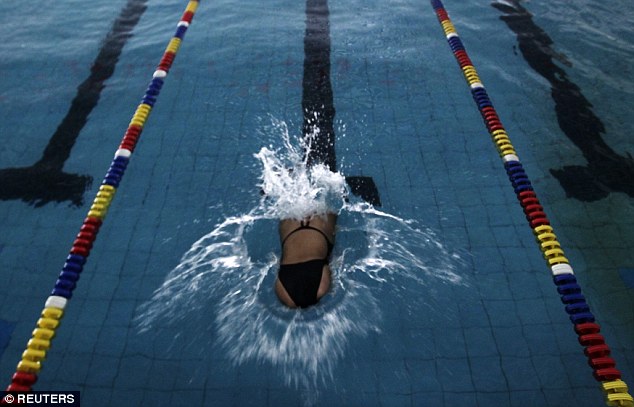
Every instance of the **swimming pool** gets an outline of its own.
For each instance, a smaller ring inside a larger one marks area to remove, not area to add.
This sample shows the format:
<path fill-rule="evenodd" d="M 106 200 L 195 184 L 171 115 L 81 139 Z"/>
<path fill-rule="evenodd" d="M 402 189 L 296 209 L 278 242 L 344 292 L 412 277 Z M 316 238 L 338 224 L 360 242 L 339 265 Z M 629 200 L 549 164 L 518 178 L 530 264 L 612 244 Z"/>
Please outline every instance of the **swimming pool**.
<path fill-rule="evenodd" d="M 303 359 L 277 360 L 261 356 L 255 336 L 240 336 L 240 329 L 217 318 L 232 309 L 230 317 L 272 315 L 261 327 L 264 338 L 290 321 L 265 289 L 271 274 L 265 274 L 253 308 L 233 308 L 219 301 L 231 285 L 205 281 L 194 293 L 203 309 L 185 307 L 191 303 L 167 302 L 147 330 L 139 329 L 139 316 L 199 241 L 214 231 L 230 231 L 226 218 L 241 217 L 258 207 L 260 166 L 254 154 L 267 145 L 279 146 L 285 124 L 293 135 L 301 132 L 306 4 L 281 0 L 262 4 L 258 2 L 202 1 L 117 192 L 36 384 L 36 390 L 80 390 L 85 405 L 510 405 L 598 405 L 604 401 L 513 191 L 429 2 L 330 1 L 330 66 L 339 166 L 346 175 L 372 177 L 380 195 L 382 212 L 398 219 L 350 211 L 341 217 L 338 246 L 341 270 L 367 257 L 372 237 L 403 238 L 413 269 L 417 258 L 430 268 L 453 273 L 459 280 L 422 273 L 414 280 L 388 274 L 340 273 L 343 288 L 298 326 L 321 329 L 332 315 L 351 322 L 354 329 L 328 343 L 334 348 L 298 350 L 321 355 L 313 373 Z M 557 64 L 547 72 L 534 68 L 525 30 L 499 18 L 513 14 L 507 8 L 481 4 L 445 4 L 508 131 L 602 329 L 624 379 L 631 384 L 634 371 L 634 274 L 631 182 L 613 184 L 605 179 L 628 179 L 618 166 L 601 166 L 601 162 L 627 162 L 632 124 L 627 120 L 634 93 L 631 75 L 632 13 L 625 2 L 606 4 L 590 1 L 523 5 L 553 44 L 538 41 Z M 50 165 L 76 177 L 60 178 L 68 185 L 86 185 L 86 193 L 59 195 L 42 172 L 22 172 L 31 188 L 25 198 L 6 196 L 1 205 L 0 370 L 8 383 L 41 310 L 120 140 L 187 3 L 172 1 L 156 4 L 133 0 L 109 2 L 51 4 L 45 9 L 29 3 L 16 10 L 2 4 L 4 32 L 1 107 L 4 139 L 0 160 L 1 168 L 26 168 L 46 157 Z M 278 246 L 271 219 L 245 225 L 244 246 L 255 263 L 266 263 Z M 592 155 L 606 150 L 594 132 L 592 142 L 570 138 L 566 122 L 583 122 L 573 112 L 590 112 L 605 126 L 599 137 L 615 154 Z M 90 68 L 106 44 L 118 45 L 124 45 L 118 57 L 105 53 L 103 61 L 116 69 L 101 66 L 92 77 Z M 46 148 L 70 111 L 72 120 L 63 143 Z M 99 96 L 92 111 L 71 110 L 77 94 L 94 98 Z M 576 89 L 592 106 L 589 110 L 578 94 L 571 112 L 562 107 Z M 245 318 L 244 332 L 253 332 L 253 319 Z M 78 86 L 88 80 L 90 93 Z M 76 125 L 87 112 L 86 125 Z"/>

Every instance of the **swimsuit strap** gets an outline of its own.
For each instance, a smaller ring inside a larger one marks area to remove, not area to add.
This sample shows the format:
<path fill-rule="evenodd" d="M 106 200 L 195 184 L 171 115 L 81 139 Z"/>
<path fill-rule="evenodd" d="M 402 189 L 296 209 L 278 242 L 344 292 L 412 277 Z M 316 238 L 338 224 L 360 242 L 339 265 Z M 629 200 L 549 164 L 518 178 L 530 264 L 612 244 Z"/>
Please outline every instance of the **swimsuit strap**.
<path fill-rule="evenodd" d="M 313 230 L 320 233 L 326 241 L 328 249 L 328 257 L 332 251 L 333 247 L 332 242 L 328 239 L 327 235 L 321 230 L 317 228 L 310 226 L 309 221 L 300 220 L 300 226 L 295 229 L 288 234 L 282 241 L 282 247 L 284 246 L 288 238 L 293 234 L 299 231 L 304 230 Z"/>

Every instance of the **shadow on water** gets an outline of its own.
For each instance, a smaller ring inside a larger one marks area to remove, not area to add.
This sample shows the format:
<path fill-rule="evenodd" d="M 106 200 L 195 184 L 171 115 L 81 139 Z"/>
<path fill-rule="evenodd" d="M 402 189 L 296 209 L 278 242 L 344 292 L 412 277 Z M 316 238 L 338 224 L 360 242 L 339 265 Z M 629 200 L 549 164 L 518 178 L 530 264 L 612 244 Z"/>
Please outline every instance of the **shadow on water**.
<path fill-rule="evenodd" d="M 572 64 L 552 49 L 553 42 L 546 32 L 534 22 L 532 14 L 520 4 L 520 0 L 505 0 L 492 3 L 493 7 L 504 13 L 501 18 L 517 36 L 520 51 L 529 65 L 550 83 L 559 126 L 566 135 L 581 151 L 588 164 L 584 166 L 566 166 L 561 169 L 551 169 L 551 173 L 557 178 L 568 196 L 583 201 L 593 201 L 605 198 L 612 192 L 622 192 L 634 197 L 634 161 L 630 155 L 624 156 L 617 154 L 603 139 L 601 134 L 606 132 L 604 125 L 591 109 L 592 105 L 584 96 L 578 86 L 570 80 L 565 70 L 554 62 L 558 61 L 569 68 Z"/>
<path fill-rule="evenodd" d="M 40 159 L 34 164 L 28 167 L 0 169 L 0 200 L 20 199 L 39 208 L 50 202 L 70 201 L 74 206 L 81 206 L 83 202 L 83 193 L 92 185 L 92 176 L 68 173 L 62 170 L 81 131 L 87 122 L 89 115 L 97 105 L 106 80 L 112 76 L 123 48 L 146 8 L 146 0 L 129 0 L 116 19 L 91 67 L 90 74 L 77 88 L 77 92 L 66 115 L 50 139 Z"/>

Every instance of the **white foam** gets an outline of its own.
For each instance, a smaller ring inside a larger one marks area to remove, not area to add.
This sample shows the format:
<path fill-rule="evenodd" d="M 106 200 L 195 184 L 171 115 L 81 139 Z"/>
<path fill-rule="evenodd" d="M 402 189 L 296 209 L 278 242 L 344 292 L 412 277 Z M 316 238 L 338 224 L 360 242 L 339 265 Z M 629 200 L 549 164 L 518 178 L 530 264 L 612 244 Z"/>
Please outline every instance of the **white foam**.
<path fill-rule="evenodd" d="M 264 147 L 255 155 L 262 167 L 260 187 L 265 194 L 266 201 L 262 205 L 268 215 L 281 219 L 289 218 L 300 219 L 312 215 L 330 212 L 338 212 L 344 204 L 345 179 L 341 174 L 332 172 L 323 164 L 314 165 L 310 167 L 306 165 L 306 158 L 310 149 L 310 139 L 296 138 L 291 137 L 285 124 L 278 123 L 277 128 L 280 133 L 283 144 L 282 148 Z"/>

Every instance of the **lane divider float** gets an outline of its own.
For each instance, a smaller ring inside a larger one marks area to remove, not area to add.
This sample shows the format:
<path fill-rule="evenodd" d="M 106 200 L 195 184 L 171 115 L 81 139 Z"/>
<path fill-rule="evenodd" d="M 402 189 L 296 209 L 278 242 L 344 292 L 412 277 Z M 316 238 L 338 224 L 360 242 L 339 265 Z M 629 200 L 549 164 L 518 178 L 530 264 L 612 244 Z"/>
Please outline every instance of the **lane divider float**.
<path fill-rule="evenodd" d="M 628 393 L 628 386 L 621 378 L 621 373 L 616 367 L 616 362 L 610 355 L 610 350 L 593 315 L 561 245 L 522 165 L 508 135 L 456 30 L 440 0 L 431 0 L 431 4 L 444 31 L 448 43 L 463 73 L 489 133 L 503 162 L 506 172 L 545 260 L 549 266 L 558 292 L 578 336 L 578 341 L 582 345 L 595 379 L 600 382 L 609 406 L 634 407 L 633 397 Z"/>
<path fill-rule="evenodd" d="M 176 33 L 170 41 L 163 55 L 141 102 L 134 113 L 129 125 L 117 150 L 99 189 L 76 237 L 52 291 L 46 302 L 43 310 L 15 372 L 6 391 L 26 392 L 31 391 L 40 371 L 45 358 L 68 303 L 79 279 L 94 242 L 131 157 L 147 119 L 151 112 L 182 41 L 198 7 L 199 0 L 190 0 L 177 25 Z"/>

